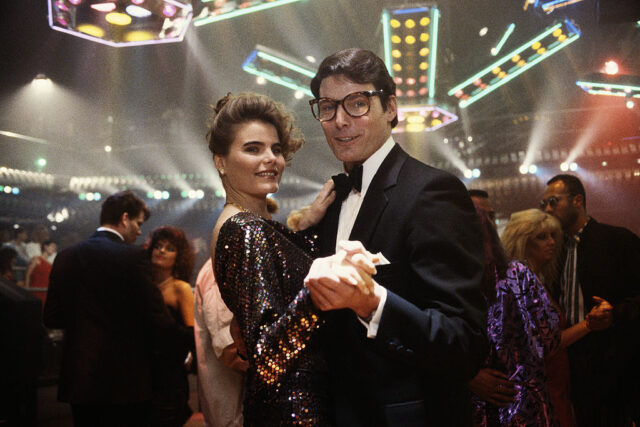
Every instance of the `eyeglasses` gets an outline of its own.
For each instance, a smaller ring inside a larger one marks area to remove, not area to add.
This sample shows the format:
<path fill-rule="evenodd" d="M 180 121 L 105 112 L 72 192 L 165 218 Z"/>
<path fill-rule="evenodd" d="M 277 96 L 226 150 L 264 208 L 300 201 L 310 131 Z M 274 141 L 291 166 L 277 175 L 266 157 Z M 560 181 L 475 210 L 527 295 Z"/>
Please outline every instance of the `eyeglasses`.
<path fill-rule="evenodd" d="M 571 197 L 573 196 L 570 194 L 563 194 L 565 195 L 556 196 L 552 196 L 546 199 L 542 199 L 540 202 L 539 207 L 541 210 L 545 210 L 547 205 L 549 205 L 552 209 L 556 207 L 562 196 L 566 196 Z"/>
<path fill-rule="evenodd" d="M 314 118 L 322 122 L 329 121 L 335 117 L 339 105 L 342 105 L 345 112 L 352 117 L 360 117 L 366 115 L 370 109 L 370 98 L 374 96 L 379 96 L 383 94 L 384 90 L 371 90 L 369 91 L 362 91 L 350 93 L 341 100 L 336 100 L 328 98 L 322 98 L 314 99 L 309 101 Z"/>

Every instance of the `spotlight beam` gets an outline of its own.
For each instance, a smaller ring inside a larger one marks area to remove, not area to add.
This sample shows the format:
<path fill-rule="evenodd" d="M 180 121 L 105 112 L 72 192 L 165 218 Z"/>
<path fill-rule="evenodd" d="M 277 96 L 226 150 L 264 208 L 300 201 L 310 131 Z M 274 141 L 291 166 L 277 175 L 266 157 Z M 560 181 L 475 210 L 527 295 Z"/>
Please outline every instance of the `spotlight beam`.
<path fill-rule="evenodd" d="M 36 143 L 46 145 L 52 145 L 52 143 L 51 142 L 44 139 L 29 136 L 13 132 L 0 130 L 0 135 L 2 135 L 8 137 Z"/>

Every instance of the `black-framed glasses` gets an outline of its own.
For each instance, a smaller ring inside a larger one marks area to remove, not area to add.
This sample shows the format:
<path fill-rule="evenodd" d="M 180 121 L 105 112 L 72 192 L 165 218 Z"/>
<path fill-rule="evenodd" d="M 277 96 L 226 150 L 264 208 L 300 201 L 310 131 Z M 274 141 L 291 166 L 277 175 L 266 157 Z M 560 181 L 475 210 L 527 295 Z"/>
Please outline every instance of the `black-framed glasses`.
<path fill-rule="evenodd" d="M 562 194 L 564 195 L 556 196 L 552 196 L 546 199 L 542 199 L 540 202 L 539 207 L 541 210 L 545 210 L 547 205 L 549 205 L 552 209 L 556 207 L 562 196 L 566 196 L 571 197 L 573 196 L 570 194 Z"/>
<path fill-rule="evenodd" d="M 379 96 L 383 94 L 384 90 L 372 90 L 368 91 L 360 91 L 351 93 L 345 96 L 342 100 L 338 100 L 327 98 L 322 98 L 314 99 L 309 101 L 314 118 L 322 122 L 331 120 L 335 117 L 339 105 L 342 105 L 345 112 L 352 117 L 360 117 L 366 115 L 370 109 L 370 98 L 374 96 Z"/>

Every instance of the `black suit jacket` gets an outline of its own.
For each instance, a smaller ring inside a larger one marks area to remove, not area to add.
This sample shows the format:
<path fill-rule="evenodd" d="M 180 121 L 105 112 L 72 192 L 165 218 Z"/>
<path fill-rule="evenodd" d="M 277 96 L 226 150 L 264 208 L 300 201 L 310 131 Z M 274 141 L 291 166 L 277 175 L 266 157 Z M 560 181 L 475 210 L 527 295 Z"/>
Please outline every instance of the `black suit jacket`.
<path fill-rule="evenodd" d="M 327 324 L 323 336 L 331 373 L 337 425 L 354 426 L 393 425 L 462 425 L 470 423 L 469 402 L 465 382 L 477 372 L 486 354 L 485 322 L 486 308 L 480 289 L 484 265 L 483 250 L 475 212 L 465 187 L 452 175 L 430 167 L 412 158 L 396 144 L 375 175 L 365 196 L 350 236 L 350 240 L 360 240 L 372 253 L 381 252 L 391 263 L 377 267 L 375 279 L 389 291 L 376 338 L 367 338 L 365 329 L 351 310 L 341 310 L 327 313 Z M 327 255 L 334 253 L 337 227 L 341 202 L 336 202 L 329 209 L 320 227 L 321 253 Z"/>
<path fill-rule="evenodd" d="M 87 240 L 60 252 L 55 259 L 50 276 L 50 284 L 44 311 L 44 322 L 47 327 L 64 329 L 65 334 L 59 386 L 59 399 L 76 404 L 117 404 L 147 401 L 151 399 L 151 360 L 154 343 L 167 338 L 175 326 L 164 305 L 161 294 L 151 281 L 151 268 L 147 254 L 142 248 L 127 244 L 111 232 L 98 231 Z"/>
<path fill-rule="evenodd" d="M 627 229 L 599 223 L 592 218 L 584 228 L 577 250 L 577 277 L 583 293 L 586 314 L 594 305 L 591 297 L 598 296 L 610 302 L 614 308 L 614 325 L 605 331 L 592 332 L 569 348 L 572 383 L 572 394 L 578 398 L 599 401 L 603 398 L 609 398 L 615 400 L 625 400 L 634 394 L 638 396 L 640 389 L 640 239 Z"/>

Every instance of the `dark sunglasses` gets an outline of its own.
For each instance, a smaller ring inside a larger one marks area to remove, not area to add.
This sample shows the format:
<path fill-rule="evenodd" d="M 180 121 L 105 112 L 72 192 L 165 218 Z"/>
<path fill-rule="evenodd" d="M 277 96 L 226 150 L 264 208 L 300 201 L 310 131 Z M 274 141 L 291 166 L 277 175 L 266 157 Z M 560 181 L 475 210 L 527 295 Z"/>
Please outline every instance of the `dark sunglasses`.
<path fill-rule="evenodd" d="M 539 207 L 542 210 L 546 209 L 547 204 L 548 205 L 552 208 L 556 207 L 561 197 L 557 196 L 552 196 L 546 199 L 542 199 L 540 202 Z M 568 194 L 565 195 L 572 198 L 572 195 Z"/>

